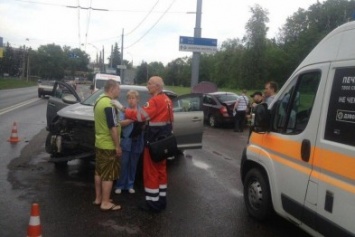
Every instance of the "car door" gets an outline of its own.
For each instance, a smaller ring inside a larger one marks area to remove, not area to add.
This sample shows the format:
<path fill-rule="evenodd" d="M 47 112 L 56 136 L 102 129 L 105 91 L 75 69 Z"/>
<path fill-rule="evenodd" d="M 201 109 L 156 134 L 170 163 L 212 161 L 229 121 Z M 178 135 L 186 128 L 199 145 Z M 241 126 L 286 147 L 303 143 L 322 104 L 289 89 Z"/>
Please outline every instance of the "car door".
<path fill-rule="evenodd" d="M 202 148 L 203 122 L 202 99 L 202 94 L 188 94 L 177 97 L 173 100 L 174 108 L 173 107 L 174 115 L 174 125 L 173 127 L 174 133 L 177 139 L 178 146 L 181 150 L 190 149 L 195 149 Z"/>
<path fill-rule="evenodd" d="M 47 129 L 49 129 L 51 124 L 57 116 L 57 112 L 61 109 L 70 104 L 81 102 L 80 98 L 72 86 L 64 82 L 56 81 L 53 87 L 52 96 L 49 97 L 47 105 L 47 110 L 46 114 L 47 122 Z"/>

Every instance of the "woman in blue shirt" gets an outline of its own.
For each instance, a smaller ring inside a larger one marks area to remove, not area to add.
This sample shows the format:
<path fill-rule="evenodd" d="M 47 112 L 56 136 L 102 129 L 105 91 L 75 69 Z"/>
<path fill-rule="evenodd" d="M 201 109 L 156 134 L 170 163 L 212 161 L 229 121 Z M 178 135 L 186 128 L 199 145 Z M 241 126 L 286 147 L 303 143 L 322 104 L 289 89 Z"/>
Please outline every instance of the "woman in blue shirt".
<path fill-rule="evenodd" d="M 123 113 L 120 113 L 120 123 L 122 128 L 121 139 L 121 147 L 122 151 L 121 164 L 121 174 L 119 178 L 116 183 L 115 190 L 115 194 L 120 194 L 124 190 L 128 190 L 128 192 L 132 194 L 135 193 L 134 187 L 137 165 L 139 159 L 144 147 L 143 129 L 144 123 L 140 122 L 135 122 L 129 119 L 125 119 Z M 138 91 L 132 90 L 127 92 L 127 99 L 129 108 L 138 110 L 139 95 Z"/>

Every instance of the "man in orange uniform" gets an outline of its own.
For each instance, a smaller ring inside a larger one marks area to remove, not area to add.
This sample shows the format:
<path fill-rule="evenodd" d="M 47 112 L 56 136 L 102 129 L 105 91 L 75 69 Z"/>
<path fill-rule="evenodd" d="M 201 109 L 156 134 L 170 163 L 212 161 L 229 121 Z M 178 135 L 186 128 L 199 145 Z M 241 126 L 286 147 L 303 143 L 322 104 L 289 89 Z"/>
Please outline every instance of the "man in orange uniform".
<path fill-rule="evenodd" d="M 154 76 L 148 80 L 147 87 L 149 92 L 152 96 L 145 106 L 137 110 L 123 108 L 123 105 L 115 105 L 118 109 L 125 112 L 126 118 L 141 122 L 142 121 L 149 121 L 147 125 L 145 137 L 146 142 L 152 141 L 159 136 L 171 134 L 172 132 L 172 123 L 173 119 L 172 102 L 163 92 L 164 83 L 162 77 Z M 154 162 L 151 158 L 148 147 L 144 147 L 143 166 L 143 176 L 145 192 L 145 202 L 139 207 L 146 211 L 160 212 L 161 210 L 165 209 L 167 201 L 166 199 L 167 191 L 167 181 L 166 160 L 159 162 Z"/>

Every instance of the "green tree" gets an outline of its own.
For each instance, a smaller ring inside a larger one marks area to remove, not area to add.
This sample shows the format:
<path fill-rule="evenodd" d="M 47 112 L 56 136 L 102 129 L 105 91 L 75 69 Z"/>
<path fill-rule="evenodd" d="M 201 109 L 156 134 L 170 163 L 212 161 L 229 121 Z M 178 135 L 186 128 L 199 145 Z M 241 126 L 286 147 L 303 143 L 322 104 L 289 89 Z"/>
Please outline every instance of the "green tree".
<path fill-rule="evenodd" d="M 351 20 L 355 10 L 355 0 L 329 0 L 322 3 L 318 2 L 312 5 L 306 10 L 300 9 L 287 19 L 285 24 L 281 30 L 277 42 L 282 49 L 286 52 L 288 56 L 283 64 L 285 65 L 284 72 L 289 76 L 295 68 L 319 42 L 321 39 L 331 31 L 342 24 Z"/>
<path fill-rule="evenodd" d="M 252 16 L 248 21 L 245 28 L 246 30 L 246 34 L 244 38 L 244 42 L 246 43 L 246 50 L 243 59 L 243 70 L 242 75 L 243 79 L 241 85 L 242 87 L 247 88 L 252 88 L 256 85 L 261 85 L 267 80 L 266 73 L 267 70 L 265 62 L 266 42 L 266 37 L 268 29 L 266 25 L 269 21 L 268 15 L 268 11 L 262 8 L 260 5 L 256 4 L 255 6 L 250 9 Z"/>
<path fill-rule="evenodd" d="M 147 82 L 150 76 L 149 75 L 148 66 L 147 62 L 142 61 L 141 66 L 140 64 L 137 68 L 136 80 L 136 84 L 143 84 Z"/>
<path fill-rule="evenodd" d="M 168 63 L 166 67 L 164 76 L 165 80 L 166 85 L 185 86 L 190 86 L 191 82 L 190 83 L 191 73 L 191 59 L 190 59 L 186 57 L 184 58 L 178 58 Z"/>
<path fill-rule="evenodd" d="M 65 55 L 61 47 L 57 45 L 53 44 L 49 44 L 47 45 L 39 47 L 33 61 L 36 62 L 32 67 L 32 72 L 36 72 L 36 74 L 43 78 L 54 79 L 62 79 L 64 76 L 65 62 L 69 55 Z"/>
<path fill-rule="evenodd" d="M 214 82 L 217 86 L 221 87 L 225 87 L 236 88 L 241 87 L 242 81 L 241 73 L 242 71 L 241 65 L 241 61 L 245 52 L 245 48 L 242 43 L 241 39 L 228 39 L 223 42 L 219 51 L 215 54 L 210 56 L 214 59 L 210 61 L 209 66 L 213 71 L 211 75 L 210 81 Z"/>
<path fill-rule="evenodd" d="M 87 66 L 89 63 L 89 58 L 90 58 L 88 54 L 78 48 L 71 49 L 70 47 L 66 46 L 63 47 L 64 59 L 65 64 L 64 66 L 66 73 L 68 76 L 72 76 L 76 75 L 78 71 L 82 72 L 83 71 L 87 71 Z"/>
<path fill-rule="evenodd" d="M 115 44 L 112 50 L 111 49 L 111 54 L 109 58 L 109 65 L 116 69 L 116 74 L 118 75 L 120 74 L 120 70 L 117 70 L 117 65 L 121 65 L 121 53 L 118 46 L 118 43 L 115 43 Z"/>
<path fill-rule="evenodd" d="M 23 69 L 24 63 L 25 61 L 26 63 L 26 53 L 24 47 L 20 47 L 20 48 L 16 50 L 14 48 L 13 49 L 9 43 L 7 43 L 4 49 L 4 57 L 0 59 L 0 73 L 2 76 L 5 72 L 11 76 L 20 76 Z"/>

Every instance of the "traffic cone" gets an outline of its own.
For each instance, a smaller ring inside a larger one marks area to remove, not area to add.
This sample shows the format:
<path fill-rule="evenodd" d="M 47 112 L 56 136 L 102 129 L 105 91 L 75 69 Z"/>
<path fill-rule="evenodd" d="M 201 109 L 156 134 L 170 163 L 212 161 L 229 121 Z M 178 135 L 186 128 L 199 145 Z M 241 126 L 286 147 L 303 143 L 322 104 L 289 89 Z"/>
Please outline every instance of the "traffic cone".
<path fill-rule="evenodd" d="M 8 140 L 8 141 L 12 143 L 16 143 L 20 141 L 18 137 L 17 130 L 17 126 L 15 121 L 13 124 L 11 136 Z"/>
<path fill-rule="evenodd" d="M 39 208 L 39 204 L 37 203 L 33 203 L 32 206 L 31 211 L 31 215 L 28 228 L 27 229 L 27 237 L 40 237 L 42 236 L 42 232 L 40 223 Z"/>

